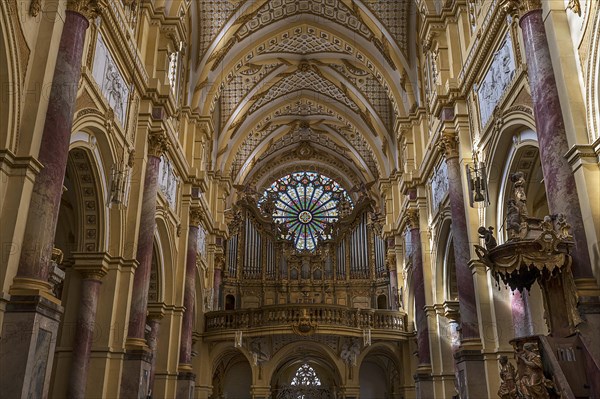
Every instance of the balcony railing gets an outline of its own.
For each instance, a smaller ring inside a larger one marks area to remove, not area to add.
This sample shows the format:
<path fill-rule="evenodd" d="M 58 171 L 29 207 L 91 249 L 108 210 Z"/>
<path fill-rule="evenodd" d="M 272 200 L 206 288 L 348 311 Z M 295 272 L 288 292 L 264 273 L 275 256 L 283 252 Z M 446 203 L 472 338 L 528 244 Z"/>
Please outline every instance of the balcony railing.
<path fill-rule="evenodd" d="M 210 312 L 205 315 L 205 332 L 209 333 L 240 330 L 250 330 L 263 327 L 267 327 L 271 330 L 278 327 L 285 329 L 303 323 L 317 326 L 321 329 L 332 328 L 339 329 L 344 328 L 349 332 L 370 329 L 375 333 L 380 332 L 405 332 L 405 313 L 398 311 L 366 309 L 357 309 L 333 305 L 299 304 L 291 305 L 277 305 L 265 306 L 261 308 Z"/>

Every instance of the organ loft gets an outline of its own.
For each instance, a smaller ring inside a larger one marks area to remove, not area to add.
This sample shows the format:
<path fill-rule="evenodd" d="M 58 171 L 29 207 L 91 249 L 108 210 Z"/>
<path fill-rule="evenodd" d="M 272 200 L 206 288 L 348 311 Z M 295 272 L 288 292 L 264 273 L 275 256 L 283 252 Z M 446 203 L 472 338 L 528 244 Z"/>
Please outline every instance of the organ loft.
<path fill-rule="evenodd" d="M 586 0 L 2 0 L 0 8 L 0 398 L 353 399 L 600 398 L 600 2 Z"/>

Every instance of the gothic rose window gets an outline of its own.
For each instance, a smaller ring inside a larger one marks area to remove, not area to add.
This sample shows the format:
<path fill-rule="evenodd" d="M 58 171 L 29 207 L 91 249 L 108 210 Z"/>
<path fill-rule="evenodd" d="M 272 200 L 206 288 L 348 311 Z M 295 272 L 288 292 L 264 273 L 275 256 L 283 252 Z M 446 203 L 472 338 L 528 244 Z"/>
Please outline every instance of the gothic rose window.
<path fill-rule="evenodd" d="M 276 197 L 272 216 L 275 222 L 282 225 L 284 238 L 294 240 L 295 246 L 298 250 L 314 250 L 319 239 L 330 239 L 330 225 L 339 219 L 339 211 L 338 206 L 341 201 L 351 206 L 352 202 L 346 191 L 334 180 L 315 172 L 297 172 L 285 176 L 277 180 L 266 190 L 258 202 L 260 208 L 269 198 Z"/>

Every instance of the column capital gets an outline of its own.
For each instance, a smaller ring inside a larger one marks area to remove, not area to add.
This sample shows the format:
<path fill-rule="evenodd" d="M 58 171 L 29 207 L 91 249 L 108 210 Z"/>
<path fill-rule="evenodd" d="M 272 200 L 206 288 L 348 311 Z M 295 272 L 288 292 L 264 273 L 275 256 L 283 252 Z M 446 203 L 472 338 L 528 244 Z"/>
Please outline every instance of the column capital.
<path fill-rule="evenodd" d="M 405 216 L 406 223 L 410 230 L 411 229 L 419 229 L 420 225 L 419 220 L 419 210 L 417 209 L 407 209 Z"/>
<path fill-rule="evenodd" d="M 148 155 L 160 158 L 163 153 L 169 148 L 169 143 L 167 135 L 164 131 L 151 131 L 148 136 Z"/>
<path fill-rule="evenodd" d="M 215 254 L 214 261 L 214 268 L 219 270 L 223 270 L 225 266 L 225 256 L 222 254 Z"/>
<path fill-rule="evenodd" d="M 522 16 L 529 12 L 537 10 L 542 9 L 542 4 L 541 0 L 508 0 L 507 5 L 511 8 L 515 9 L 519 11 L 519 15 Z"/>
<path fill-rule="evenodd" d="M 108 273 L 108 265 L 110 261 L 110 258 L 108 254 L 104 252 L 76 252 L 71 254 L 74 260 L 73 269 L 79 272 L 84 279 L 99 281 Z"/>
<path fill-rule="evenodd" d="M 67 10 L 77 13 L 82 15 L 89 20 L 96 18 L 100 11 L 100 6 L 98 0 L 69 0 L 67 4 Z"/>
<path fill-rule="evenodd" d="M 458 158 L 459 154 L 459 142 L 458 135 L 454 132 L 443 132 L 440 137 L 438 143 L 438 147 L 446 159 Z"/>
<path fill-rule="evenodd" d="M 190 209 L 190 223 L 189 221 L 190 226 L 196 227 L 199 226 L 201 222 L 204 217 L 204 210 L 200 207 L 193 207 L 191 208 Z"/>

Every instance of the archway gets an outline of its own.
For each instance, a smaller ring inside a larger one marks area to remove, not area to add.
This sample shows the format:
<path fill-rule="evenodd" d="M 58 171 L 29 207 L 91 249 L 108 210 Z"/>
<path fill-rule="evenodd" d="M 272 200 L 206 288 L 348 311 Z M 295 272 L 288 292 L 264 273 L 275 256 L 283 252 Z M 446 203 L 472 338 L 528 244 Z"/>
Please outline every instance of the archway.
<path fill-rule="evenodd" d="M 212 381 L 213 390 L 211 398 L 216 399 L 246 399 L 250 397 L 251 388 L 253 379 L 252 369 L 246 357 L 240 352 L 231 350 L 226 352 L 215 363 Z"/>
<path fill-rule="evenodd" d="M 401 380 L 402 378 L 398 361 L 398 354 L 394 354 L 386 346 L 375 346 L 366 353 L 360 364 L 359 374 L 360 394 L 360 398 L 375 398 L 380 399 L 395 398 L 401 394 Z"/>
<path fill-rule="evenodd" d="M 82 275 L 76 269 L 78 265 L 76 259 L 79 254 L 91 254 L 99 252 L 103 246 L 104 217 L 102 193 L 97 164 L 92 153 L 85 147 L 74 147 L 69 153 L 66 172 L 63 184 L 64 188 L 61 200 L 55 236 L 55 265 L 52 275 L 56 283 L 55 292 L 60 299 L 65 310 L 58 332 L 58 341 L 51 380 L 51 391 L 55 397 L 64 397 L 72 365 L 72 353 L 78 329 L 77 319 L 80 303 Z M 64 280 L 60 282 L 62 276 Z"/>

